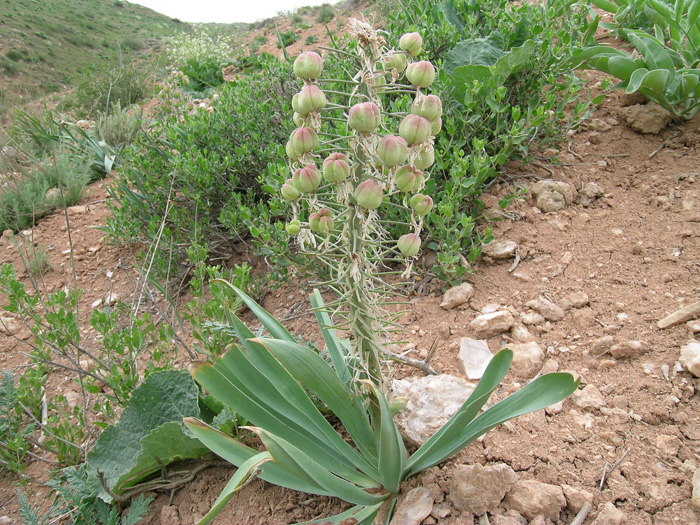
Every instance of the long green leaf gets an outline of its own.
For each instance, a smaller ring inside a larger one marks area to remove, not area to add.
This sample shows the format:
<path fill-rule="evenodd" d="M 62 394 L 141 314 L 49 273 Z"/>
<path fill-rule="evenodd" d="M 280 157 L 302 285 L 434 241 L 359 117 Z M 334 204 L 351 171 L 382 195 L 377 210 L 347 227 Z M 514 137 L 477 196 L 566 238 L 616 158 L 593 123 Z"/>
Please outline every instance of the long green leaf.
<path fill-rule="evenodd" d="M 346 523 L 352 523 L 356 525 L 372 525 L 375 518 L 384 502 L 371 506 L 366 506 L 358 505 L 342 513 L 333 516 L 301 523 L 297 525 L 328 524 L 336 525 Z M 345 521 L 347 520 L 354 520 L 352 521 Z"/>
<path fill-rule="evenodd" d="M 675 69 L 673 61 L 664 45 L 651 36 L 641 31 L 628 31 L 628 36 L 633 44 L 643 56 L 649 70 L 662 69 L 666 69 L 670 71 L 675 71 Z"/>
<path fill-rule="evenodd" d="M 625 90 L 627 94 L 631 94 L 638 91 L 645 76 L 649 71 L 647 68 L 640 68 L 633 73 Z"/>
<path fill-rule="evenodd" d="M 564 399 L 573 393 L 578 387 L 580 380 L 575 380 L 571 374 L 561 373 L 552 373 L 539 377 L 515 393 L 485 411 L 470 423 L 456 436 L 449 442 L 443 443 L 443 446 L 433 452 L 412 465 L 407 473 L 407 477 L 418 473 L 449 458 L 479 437 L 500 424 L 515 417 L 548 407 Z"/>
<path fill-rule="evenodd" d="M 664 69 L 657 69 L 646 74 L 643 79 L 640 87 L 651 90 L 659 94 L 663 94 L 671 76 L 671 72 Z"/>
<path fill-rule="evenodd" d="M 240 468 L 244 463 L 257 455 L 258 451 L 244 445 L 239 441 L 224 434 L 203 422 L 193 418 L 184 418 L 184 423 L 193 434 L 213 452 L 227 461 Z M 288 488 L 304 492 L 310 492 L 314 487 L 283 469 L 273 461 L 262 466 L 262 471 L 259 477 L 268 482 Z"/>
<path fill-rule="evenodd" d="M 331 495 L 357 505 L 375 505 L 387 499 L 390 495 L 376 495 L 370 494 L 358 487 L 336 476 L 323 467 L 305 452 L 278 436 L 259 428 L 250 428 L 259 435 L 259 436 L 277 464 L 282 468 L 311 484 L 317 485 L 321 490 L 314 492 L 323 495 Z"/>
<path fill-rule="evenodd" d="M 237 471 L 225 487 L 215 502 L 210 510 L 202 519 L 197 522 L 197 525 L 208 525 L 215 518 L 237 491 L 244 487 L 250 478 L 254 473 L 262 464 L 271 460 L 271 455 L 267 452 L 262 452 L 252 457 L 241 465 Z"/>
<path fill-rule="evenodd" d="M 294 336 L 285 329 L 278 321 L 256 302 L 244 292 L 229 282 L 221 279 L 212 280 L 227 286 L 233 290 L 253 313 L 267 330 L 273 338 L 292 342 L 296 342 Z"/>
<path fill-rule="evenodd" d="M 592 0 L 592 2 L 595 6 L 608 12 L 614 14 L 618 11 L 618 5 L 611 1 L 607 0 Z"/>
<path fill-rule="evenodd" d="M 341 380 L 347 384 L 351 381 L 352 377 L 345 361 L 345 357 L 348 353 L 347 348 L 338 337 L 335 329 L 331 328 L 332 324 L 330 317 L 323 309 L 324 303 L 319 291 L 315 288 L 310 297 L 310 301 L 316 317 L 332 362 L 337 374 Z"/>
<path fill-rule="evenodd" d="M 639 67 L 635 61 L 627 57 L 619 56 L 614 56 L 609 58 L 607 66 L 609 73 L 622 80 L 629 80 L 634 72 Z"/>
<path fill-rule="evenodd" d="M 293 377 L 316 395 L 341 421 L 353 439 L 359 450 L 369 459 L 377 459 L 377 451 L 374 439 L 374 435 L 368 419 L 367 413 L 358 395 L 342 382 L 326 362 L 311 350 L 286 341 L 258 338 L 253 341 L 263 345 L 281 362 L 284 367 Z"/>

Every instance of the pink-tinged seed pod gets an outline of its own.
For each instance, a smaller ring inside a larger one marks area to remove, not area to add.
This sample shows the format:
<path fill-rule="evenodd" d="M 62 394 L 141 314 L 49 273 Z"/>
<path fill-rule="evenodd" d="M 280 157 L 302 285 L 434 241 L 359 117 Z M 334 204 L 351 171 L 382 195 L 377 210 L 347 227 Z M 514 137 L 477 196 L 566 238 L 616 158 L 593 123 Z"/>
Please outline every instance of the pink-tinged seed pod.
<path fill-rule="evenodd" d="M 440 131 L 442 126 L 442 120 L 443 119 L 439 118 L 431 122 L 431 134 L 432 136 L 436 136 Z"/>
<path fill-rule="evenodd" d="M 427 61 L 419 61 L 421 62 L 416 62 L 409 65 L 406 71 L 406 76 L 413 86 L 423 88 L 428 88 L 433 82 L 436 75 L 435 69 L 431 63 Z"/>
<path fill-rule="evenodd" d="M 388 135 L 382 138 L 377 147 L 377 153 L 382 163 L 387 167 L 392 167 L 400 165 L 406 161 L 409 152 L 407 143 L 405 139 L 399 136 Z"/>
<path fill-rule="evenodd" d="M 363 208 L 371 210 L 378 208 L 381 204 L 384 196 L 383 188 L 373 180 L 369 179 L 359 184 L 355 190 L 354 195 L 357 204 Z"/>
<path fill-rule="evenodd" d="M 306 80 L 318 79 L 323 69 L 323 59 L 317 52 L 306 52 L 299 55 L 296 59 L 293 65 L 294 74 L 299 78 Z"/>
<path fill-rule="evenodd" d="M 295 112 L 294 111 L 292 119 L 294 123 L 297 127 L 303 127 L 304 125 L 304 119 L 299 113 Z"/>
<path fill-rule="evenodd" d="M 411 109 L 411 113 L 418 115 L 425 118 L 431 122 L 442 116 L 442 104 L 440 98 L 435 95 L 421 95 L 414 100 Z"/>
<path fill-rule="evenodd" d="M 400 74 L 406 69 L 407 65 L 407 59 L 405 53 L 394 52 L 384 56 L 383 61 L 385 69 L 390 70 L 395 68 Z"/>
<path fill-rule="evenodd" d="M 422 172 L 413 165 L 406 165 L 397 169 L 395 176 L 395 182 L 398 189 L 406 193 L 416 192 L 424 182 L 424 178 Z"/>
<path fill-rule="evenodd" d="M 353 105 L 349 111 L 349 118 L 348 122 L 351 129 L 361 132 L 370 133 L 378 127 L 381 121 L 381 113 L 379 107 L 375 104 L 371 102 L 364 102 Z"/>
<path fill-rule="evenodd" d="M 298 188 L 294 185 L 293 179 L 287 179 L 281 188 L 280 192 L 283 199 L 288 202 L 291 202 L 295 200 L 299 197 L 301 193 Z"/>
<path fill-rule="evenodd" d="M 316 131 L 309 127 L 296 128 L 291 134 L 290 138 L 291 146 L 297 154 L 299 156 L 305 153 L 309 153 L 318 147 L 319 141 Z"/>
<path fill-rule="evenodd" d="M 314 111 L 316 111 L 324 107 L 327 102 L 325 95 L 316 84 L 308 84 L 303 86 L 301 90 L 298 94 L 297 103 L 298 108 L 297 111 L 300 115 L 306 115 Z"/>
<path fill-rule="evenodd" d="M 418 193 L 413 196 L 410 200 L 410 204 L 414 211 L 419 217 L 423 217 L 427 215 L 432 209 L 433 205 L 433 199 L 429 196 Z"/>
<path fill-rule="evenodd" d="M 410 233 L 400 237 L 397 244 L 400 251 L 406 257 L 411 257 L 415 256 L 419 252 L 421 244 L 420 237 L 414 233 Z"/>
<path fill-rule="evenodd" d="M 334 224 L 332 213 L 328 208 L 324 208 L 316 212 L 312 213 L 309 217 L 309 226 L 312 231 L 326 235 L 327 235 L 332 231 Z"/>
<path fill-rule="evenodd" d="M 319 170 L 312 164 L 309 164 L 295 171 L 292 180 L 294 185 L 300 192 L 311 193 L 315 191 L 320 185 L 322 181 L 322 176 Z"/>
<path fill-rule="evenodd" d="M 285 150 L 286 152 L 291 161 L 293 161 L 297 160 L 299 156 L 295 149 L 294 149 L 292 145 L 291 140 L 290 140 L 286 142 Z"/>
<path fill-rule="evenodd" d="M 418 55 L 421 51 L 423 42 L 422 38 L 418 32 L 404 34 L 400 39 L 399 44 L 400 49 L 407 52 L 411 57 Z"/>
<path fill-rule="evenodd" d="M 328 156 L 323 163 L 323 174 L 325 179 L 330 182 L 343 182 L 350 176 L 350 168 L 345 154 L 339 152 L 335 152 Z"/>
<path fill-rule="evenodd" d="M 301 225 L 299 221 L 300 220 L 294 219 L 287 224 L 285 225 L 285 229 L 289 235 L 293 236 L 297 235 L 300 231 L 301 229 Z"/>
<path fill-rule="evenodd" d="M 434 163 L 435 159 L 434 154 L 434 150 L 432 146 L 431 146 L 421 151 L 414 159 L 413 163 L 418 169 L 422 170 L 426 170 L 431 167 Z"/>
<path fill-rule="evenodd" d="M 292 99 L 291 103 L 293 111 L 298 113 L 299 111 L 299 92 L 292 97 Z"/>
<path fill-rule="evenodd" d="M 431 133 L 431 123 L 426 119 L 417 115 L 409 114 L 402 121 L 399 127 L 399 135 L 410 145 L 415 145 L 427 141 Z"/>

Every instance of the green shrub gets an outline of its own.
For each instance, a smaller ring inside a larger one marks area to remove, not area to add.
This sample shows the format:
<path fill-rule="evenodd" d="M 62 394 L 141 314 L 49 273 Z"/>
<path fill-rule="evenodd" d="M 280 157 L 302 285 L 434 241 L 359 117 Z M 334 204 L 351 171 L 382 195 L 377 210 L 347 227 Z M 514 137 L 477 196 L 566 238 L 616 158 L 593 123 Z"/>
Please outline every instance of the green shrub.
<path fill-rule="evenodd" d="M 13 61 L 18 62 L 23 59 L 23 53 L 13 49 L 7 52 L 6 55 L 7 58 Z"/>
<path fill-rule="evenodd" d="M 335 11 L 333 7 L 329 4 L 325 3 L 320 6 L 317 17 L 316 22 L 320 24 L 326 24 L 335 18 Z"/>
<path fill-rule="evenodd" d="M 305 44 L 307 45 L 311 45 L 317 42 L 318 41 L 318 37 L 315 35 L 309 35 L 305 40 Z"/>
<path fill-rule="evenodd" d="M 301 37 L 293 30 L 289 30 L 289 31 L 281 33 L 278 32 L 278 41 L 276 45 L 277 48 L 282 49 L 287 47 L 297 41 Z"/>
<path fill-rule="evenodd" d="M 142 115 L 139 108 L 135 106 L 122 108 L 119 104 L 116 104 L 108 115 L 100 115 L 97 125 L 98 132 L 101 138 L 108 144 L 113 147 L 118 148 L 131 144 L 136 138 L 141 129 L 142 123 Z"/>

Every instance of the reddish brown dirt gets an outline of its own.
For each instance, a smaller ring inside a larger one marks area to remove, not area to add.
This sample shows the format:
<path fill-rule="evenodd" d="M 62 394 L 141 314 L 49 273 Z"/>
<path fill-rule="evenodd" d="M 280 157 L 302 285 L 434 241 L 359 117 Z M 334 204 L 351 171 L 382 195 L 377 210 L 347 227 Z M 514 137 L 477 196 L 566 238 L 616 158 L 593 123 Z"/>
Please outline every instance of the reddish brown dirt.
<path fill-rule="evenodd" d="M 693 471 L 700 463 L 700 382 L 687 372 L 673 372 L 681 347 L 693 336 L 685 324 L 660 331 L 655 323 L 671 312 L 700 298 L 700 191 L 698 185 L 700 118 L 666 129 L 657 135 L 640 135 L 628 128 L 620 114 L 622 99 L 616 91 L 603 102 L 594 117 L 613 123 L 609 131 L 595 132 L 585 126 L 557 156 L 562 166 L 551 166 L 554 176 L 534 166 L 508 172 L 485 198 L 488 208 L 515 189 L 548 177 L 580 187 L 591 181 L 603 187 L 606 195 L 586 208 L 576 203 L 554 213 L 540 213 L 529 196 L 510 207 L 511 217 L 491 223 L 497 239 L 517 242 L 521 259 L 515 271 L 509 272 L 514 259 L 503 262 L 481 260 L 471 281 L 477 290 L 469 305 L 446 311 L 440 308 L 441 290 L 410 299 L 411 307 L 403 319 L 405 338 L 416 345 L 417 353 L 425 352 L 438 334 L 442 340 L 432 364 L 439 372 L 458 374 L 456 355 L 460 338 L 472 336 L 468 325 L 484 306 L 497 302 L 517 315 L 526 310 L 524 303 L 541 295 L 557 301 L 582 290 L 590 298 L 587 307 L 570 309 L 561 321 L 528 327 L 550 362 L 582 376 L 582 386 L 593 384 L 602 392 L 606 406 L 584 412 L 567 399 L 560 413 L 528 415 L 496 429 L 446 463 L 407 482 L 404 490 L 419 485 L 428 486 L 437 504 L 447 502 L 453 470 L 459 465 L 505 462 L 522 478 L 558 485 L 569 485 L 593 493 L 593 508 L 586 523 L 592 523 L 606 502 L 611 502 L 625 514 L 627 524 L 700 524 L 700 512 L 690 504 Z M 112 289 L 126 300 L 133 291 L 129 258 L 101 241 L 102 234 L 89 226 L 104 224 L 106 213 L 103 189 L 97 184 L 85 201 L 89 209 L 70 213 L 78 286 L 84 290 L 83 309 Z M 236 496 L 214 522 L 220 524 L 283 524 L 331 515 L 346 507 L 337 500 L 296 493 L 255 481 Z M 192 524 L 208 510 L 233 472 L 229 468 L 209 468 L 173 494 L 157 494 L 145 524 Z M 52 249 L 48 252 L 52 269 L 44 278 L 50 291 L 67 284 L 69 265 L 64 215 L 58 213 L 42 221 L 34 230 L 34 241 Z M 631 340 L 644 341 L 649 351 L 630 359 L 615 359 L 592 348 L 593 342 L 608 334 L 616 343 Z M 274 315 L 283 315 L 306 294 L 294 282 L 288 289 L 270 290 L 265 305 Z M 0 367 L 21 370 L 24 332 L 16 339 L 0 334 Z M 0 514 L 19 524 L 13 484 L 18 478 L 4 471 L 0 478 Z M 446 518 L 428 517 L 423 524 L 471 524 L 477 518 L 453 509 Z M 10 262 L 22 273 L 16 249 L 3 237 L 0 241 L 0 262 Z M 307 317 L 288 322 L 288 328 L 306 339 L 315 336 Z M 514 342 L 506 333 L 488 340 L 492 352 Z M 28 466 L 27 474 L 46 480 L 46 467 L 38 462 Z M 600 491 L 601 474 L 625 456 Z M 510 375 L 504 380 L 504 392 L 514 392 L 517 379 Z M 576 513 L 565 509 L 556 523 L 570 523 Z M 30 485 L 38 503 L 47 491 L 44 487 Z M 397 367 L 397 375 L 417 375 L 415 370 Z M 258 260 L 249 260 L 260 272 L 265 270 Z M 649 155 L 670 137 L 657 155 Z M 676 442 L 677 452 L 662 445 Z M 668 379 L 663 373 L 664 364 L 670 368 Z"/>

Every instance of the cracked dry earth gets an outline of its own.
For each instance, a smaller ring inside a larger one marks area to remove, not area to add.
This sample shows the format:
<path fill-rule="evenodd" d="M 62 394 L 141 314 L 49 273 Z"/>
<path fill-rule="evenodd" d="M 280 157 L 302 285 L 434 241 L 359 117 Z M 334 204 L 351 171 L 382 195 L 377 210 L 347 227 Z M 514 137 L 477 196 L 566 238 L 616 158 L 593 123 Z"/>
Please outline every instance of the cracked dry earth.
<path fill-rule="evenodd" d="M 559 165 L 548 165 L 551 173 L 538 166 L 512 167 L 484 199 L 489 210 L 518 186 L 531 189 L 525 199 L 515 202 L 500 219 L 491 223 L 497 242 L 504 242 L 504 253 L 483 257 L 471 282 L 475 292 L 469 301 L 450 309 L 442 308 L 442 283 L 430 282 L 424 294 L 410 296 L 410 307 L 402 320 L 411 357 L 423 356 L 438 334 L 441 342 L 431 363 L 440 373 L 461 376 L 457 356 L 462 338 L 480 338 L 471 321 L 485 312 L 506 311 L 514 326 L 485 338 L 491 351 L 533 342 L 543 351 L 531 371 L 517 376 L 512 370 L 495 396 L 510 394 L 540 370 L 572 371 L 581 377 L 581 389 L 561 406 L 519 418 L 494 430 L 449 461 L 406 482 L 402 493 L 423 486 L 422 501 L 429 514 L 401 523 L 462 524 L 483 523 L 473 510 L 487 511 L 490 524 L 570 524 L 587 500 L 593 506 L 584 524 L 700 524 L 700 510 L 692 504 L 693 475 L 700 466 L 700 381 L 678 364 L 681 350 L 695 336 L 699 324 L 690 320 L 661 330 L 656 323 L 671 313 L 700 300 L 700 198 L 699 159 L 700 119 L 664 128 L 658 134 L 637 134 L 626 121 L 629 102 L 616 92 L 608 96 L 594 116 L 557 155 Z M 97 184 L 82 206 L 70 210 L 77 284 L 84 289 L 83 316 L 92 303 L 112 292 L 127 302 L 133 290 L 134 273 L 124 252 L 104 244 L 94 225 L 105 224 L 104 190 Z M 232 499 L 215 524 L 284 524 L 332 515 L 347 507 L 342 501 L 287 491 L 255 480 Z M 234 471 L 224 467 L 210 467 L 173 493 L 157 494 L 144 524 L 191 525 L 208 510 Z M 48 288 L 54 291 L 69 281 L 65 217 L 58 213 L 38 223 L 33 240 L 47 247 L 52 269 L 44 276 Z M 21 353 L 30 334 L 22 330 L 13 336 L 0 333 L 0 365 L 20 373 L 27 360 Z M 307 296 L 303 285 L 297 283 L 267 292 L 264 306 L 280 318 Z M 19 523 L 13 474 L 0 474 L 0 514 L 9 523 Z M 478 506 L 465 495 L 465 485 L 477 472 L 488 481 Z M 306 339 L 319 338 L 307 316 L 287 322 L 289 329 Z M 545 202 L 532 198 L 548 178 L 559 182 L 560 192 Z M 21 267 L 15 247 L 3 236 L 0 240 L 0 260 Z M 49 387 L 64 393 L 77 390 L 71 379 L 57 371 L 52 376 Z M 25 472 L 38 479 L 47 479 L 46 465 L 34 461 Z M 240 258 L 247 258 L 262 276 L 266 267 L 241 246 Z M 29 484 L 34 504 L 48 495 L 45 487 Z M 417 370 L 395 366 L 396 377 L 421 376 Z M 493 493 L 500 490 L 506 497 L 493 503 Z M 179 357 L 178 366 L 186 366 L 185 357 Z"/>

